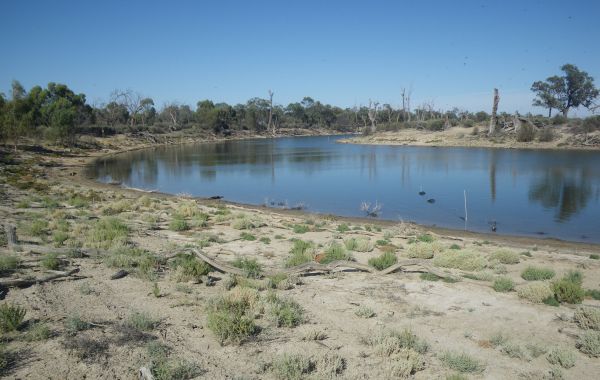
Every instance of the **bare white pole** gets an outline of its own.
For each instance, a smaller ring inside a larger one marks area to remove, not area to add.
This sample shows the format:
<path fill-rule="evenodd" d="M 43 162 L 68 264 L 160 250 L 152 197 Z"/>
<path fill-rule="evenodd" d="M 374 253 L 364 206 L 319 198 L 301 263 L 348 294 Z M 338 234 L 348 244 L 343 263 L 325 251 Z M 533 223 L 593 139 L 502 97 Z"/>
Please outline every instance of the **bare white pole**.
<path fill-rule="evenodd" d="M 464 191 L 464 200 L 465 218 L 465 230 L 466 228 L 467 220 L 468 220 L 467 203 L 467 197 L 466 188 Z"/>

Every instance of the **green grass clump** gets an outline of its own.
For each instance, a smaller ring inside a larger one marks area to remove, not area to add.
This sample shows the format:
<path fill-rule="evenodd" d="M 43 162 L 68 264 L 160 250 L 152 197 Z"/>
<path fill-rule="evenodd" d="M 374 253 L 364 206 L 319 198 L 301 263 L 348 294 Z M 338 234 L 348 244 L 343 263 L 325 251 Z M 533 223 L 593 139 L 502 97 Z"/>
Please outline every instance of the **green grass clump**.
<path fill-rule="evenodd" d="M 595 357 L 596 358 L 600 357 L 600 331 L 587 331 L 582 333 L 576 343 L 576 347 L 583 353 L 591 357 Z"/>
<path fill-rule="evenodd" d="M 379 256 L 368 260 L 368 264 L 378 270 L 382 270 L 387 268 L 393 265 L 397 262 L 397 257 L 395 253 L 391 252 L 384 252 Z"/>
<path fill-rule="evenodd" d="M 423 234 L 418 236 L 417 235 L 417 240 L 421 242 L 430 243 L 432 243 L 434 240 L 433 236 L 429 234 Z"/>
<path fill-rule="evenodd" d="M 258 301 L 258 294 L 255 289 L 243 288 L 235 288 L 225 294 L 210 300 L 207 309 L 207 326 L 217 337 L 222 344 L 230 342 L 235 343 L 240 343 L 249 337 L 258 333 L 258 329 L 254 322 L 254 316 L 253 309 Z"/>
<path fill-rule="evenodd" d="M 86 241 L 86 245 L 92 248 L 108 249 L 124 245 L 127 241 L 129 229 L 121 220 L 113 217 L 104 217 L 96 222 L 89 230 Z"/>
<path fill-rule="evenodd" d="M 30 222 L 25 224 L 24 230 L 27 235 L 35 237 L 44 237 L 47 235 L 48 223 L 46 220 L 40 219 L 35 219 Z"/>
<path fill-rule="evenodd" d="M 256 228 L 260 223 L 257 221 L 251 220 L 248 216 L 244 215 L 241 216 L 232 221 L 231 226 L 232 228 L 240 230 L 251 229 Z"/>
<path fill-rule="evenodd" d="M 273 360 L 272 366 L 275 377 L 281 380 L 298 380 L 303 379 L 307 375 L 314 371 L 315 367 L 315 363 L 308 357 L 299 353 L 295 354 L 285 353 Z"/>
<path fill-rule="evenodd" d="M 580 328 L 585 329 L 600 330 L 600 309 L 584 306 L 580 306 L 582 307 L 578 307 L 574 314 L 573 318 L 575 322 Z"/>
<path fill-rule="evenodd" d="M 246 232 L 242 232 L 240 235 L 240 237 L 242 240 L 249 241 L 254 241 L 256 240 L 256 236 L 250 233 Z"/>
<path fill-rule="evenodd" d="M 89 206 L 89 202 L 86 198 L 79 196 L 70 197 L 67 201 L 68 204 L 76 208 L 85 208 Z"/>
<path fill-rule="evenodd" d="M 53 234 L 52 239 L 56 247 L 59 247 L 63 245 L 65 241 L 69 239 L 69 235 L 67 232 L 61 231 L 55 231 Z"/>
<path fill-rule="evenodd" d="M 595 260 L 600 260 L 600 255 L 598 254 L 590 254 L 589 258 Z"/>
<path fill-rule="evenodd" d="M 31 324 L 28 329 L 25 339 L 28 341 L 42 341 L 48 339 L 52 336 L 52 332 L 48 326 L 44 323 L 40 322 L 38 322 Z"/>
<path fill-rule="evenodd" d="M 443 247 L 437 242 L 419 242 L 412 244 L 408 247 L 407 252 L 408 257 L 413 258 L 430 259 L 434 257 L 434 255 L 439 253 L 443 251 Z"/>
<path fill-rule="evenodd" d="M 64 321 L 65 328 L 68 335 L 75 335 L 79 332 L 90 328 L 91 326 L 89 323 L 83 320 L 77 315 L 71 315 Z"/>
<path fill-rule="evenodd" d="M 338 225 L 337 230 L 337 231 L 343 233 L 349 231 L 350 231 L 350 227 L 346 224 L 345 223 Z"/>
<path fill-rule="evenodd" d="M 297 302 L 291 299 L 280 298 L 274 295 L 268 298 L 269 304 L 269 315 L 275 322 L 278 327 L 296 327 L 304 321 L 304 310 Z"/>
<path fill-rule="evenodd" d="M 199 212 L 192 217 L 191 225 L 194 227 L 198 227 L 199 228 L 208 226 L 209 215 L 205 213 Z"/>
<path fill-rule="evenodd" d="M 7 273 L 9 273 L 15 270 L 19 267 L 20 263 L 20 259 L 19 257 L 14 255 L 0 254 L 0 274 Z"/>
<path fill-rule="evenodd" d="M 197 365 L 181 360 L 173 359 L 170 355 L 171 351 L 170 348 L 160 343 L 153 341 L 148 344 L 146 348 L 150 363 L 150 369 L 155 380 L 188 380 L 200 375 L 201 373 Z"/>
<path fill-rule="evenodd" d="M 169 224 L 169 228 L 173 231 L 186 231 L 190 229 L 190 227 L 188 223 L 184 218 L 184 217 L 178 214 L 175 214 L 173 218 Z"/>
<path fill-rule="evenodd" d="M 499 262 L 503 264 L 516 264 L 520 262 L 520 259 L 519 254 L 516 253 L 505 249 L 501 249 L 492 253 L 490 256 L 490 260 L 494 260 Z"/>
<path fill-rule="evenodd" d="M 522 278 L 528 281 L 535 281 L 552 279 L 556 275 L 553 269 L 540 267 L 528 266 L 521 274 Z"/>
<path fill-rule="evenodd" d="M 361 306 L 355 311 L 355 315 L 362 318 L 366 318 L 366 319 L 374 317 L 376 314 L 372 309 L 366 306 Z"/>
<path fill-rule="evenodd" d="M 555 296 L 550 286 L 547 282 L 532 282 L 521 287 L 517 289 L 517 293 L 519 297 L 527 300 L 533 303 L 542 303 L 546 299 Z"/>
<path fill-rule="evenodd" d="M 258 240 L 263 243 L 268 245 L 269 244 L 271 243 L 271 239 L 267 237 L 262 237 Z"/>
<path fill-rule="evenodd" d="M 294 224 L 292 228 L 293 232 L 297 234 L 303 234 L 307 232 L 309 232 L 310 228 L 309 226 L 302 224 Z"/>
<path fill-rule="evenodd" d="M 233 266 L 239 268 L 243 270 L 247 278 L 260 278 L 262 273 L 262 266 L 255 258 L 237 257 L 232 263 Z"/>
<path fill-rule="evenodd" d="M 314 257 L 314 252 L 315 248 L 314 243 L 307 241 L 295 240 L 292 247 L 290 251 L 290 256 L 286 259 L 285 266 L 287 267 L 291 267 L 303 264 L 307 262 L 313 261 Z"/>
<path fill-rule="evenodd" d="M 339 260 L 351 260 L 351 256 L 340 243 L 332 242 L 324 252 L 324 256 L 320 263 L 325 264 L 331 263 L 331 262 Z"/>
<path fill-rule="evenodd" d="M 485 268 L 486 264 L 486 260 L 478 253 L 468 250 L 453 251 L 450 250 L 441 252 L 434 257 L 433 261 L 434 265 L 441 267 L 458 269 L 468 271 L 479 271 Z"/>
<path fill-rule="evenodd" d="M 375 347 L 375 350 L 378 355 L 386 357 L 390 357 L 407 349 L 410 349 L 418 353 L 423 354 L 427 352 L 429 348 L 428 343 L 418 337 L 409 329 L 405 329 L 400 331 L 396 330 L 383 330 L 373 336 L 366 338 L 366 343 Z"/>
<path fill-rule="evenodd" d="M 61 260 L 58 257 L 58 253 L 49 253 L 44 256 L 40 263 L 45 269 L 52 270 L 58 270 L 61 264 Z"/>
<path fill-rule="evenodd" d="M 551 296 L 546 298 L 542 301 L 545 305 L 556 307 L 560 306 L 560 302 L 558 301 L 554 295 Z"/>
<path fill-rule="evenodd" d="M 440 359 L 446 366 L 453 370 L 463 373 L 482 373 L 485 369 L 485 364 L 467 354 L 468 353 L 462 353 L 450 351 L 447 351 L 441 354 Z"/>
<path fill-rule="evenodd" d="M 128 246 L 122 246 L 111 251 L 110 254 L 104 257 L 104 264 L 110 267 L 128 270 L 135 270 L 136 274 L 141 278 L 152 280 L 155 280 L 157 269 L 164 264 L 164 260 L 154 255 L 150 252 L 145 250 Z"/>
<path fill-rule="evenodd" d="M 17 331 L 22 324 L 26 314 L 25 308 L 12 304 L 5 303 L 0 306 L 0 331 L 5 332 Z"/>
<path fill-rule="evenodd" d="M 576 362 L 576 357 L 574 352 L 568 348 L 564 347 L 555 347 L 550 350 L 546 356 L 548 362 L 555 365 L 559 365 L 564 368 L 568 369 L 574 366 Z"/>
<path fill-rule="evenodd" d="M 344 240 L 344 244 L 347 249 L 351 251 L 362 252 L 369 252 L 373 250 L 374 246 L 368 238 L 351 238 Z"/>
<path fill-rule="evenodd" d="M 600 300 L 600 290 L 593 289 L 589 289 L 585 291 L 585 296 L 596 300 Z"/>
<path fill-rule="evenodd" d="M 572 281 L 567 277 L 565 277 L 557 281 L 552 284 L 552 289 L 554 293 L 556 300 L 561 303 L 578 304 L 582 302 L 585 296 L 585 292 L 580 283 Z"/>
<path fill-rule="evenodd" d="M 159 325 L 159 321 L 154 319 L 148 314 L 144 312 L 135 312 L 130 314 L 125 323 L 125 325 L 131 328 L 135 329 L 139 331 L 150 331 Z"/>
<path fill-rule="evenodd" d="M 460 246 L 456 244 L 452 244 L 449 248 L 449 249 L 454 250 L 460 250 L 461 248 Z"/>
<path fill-rule="evenodd" d="M 494 282 L 492 288 L 497 292 L 510 292 L 510 291 L 514 290 L 514 285 L 515 287 L 513 280 L 507 277 L 498 277 Z"/>
<path fill-rule="evenodd" d="M 200 281 L 202 277 L 208 274 L 212 269 L 212 267 L 192 254 L 180 253 L 170 263 L 171 268 L 175 271 L 175 278 L 177 282 Z"/>

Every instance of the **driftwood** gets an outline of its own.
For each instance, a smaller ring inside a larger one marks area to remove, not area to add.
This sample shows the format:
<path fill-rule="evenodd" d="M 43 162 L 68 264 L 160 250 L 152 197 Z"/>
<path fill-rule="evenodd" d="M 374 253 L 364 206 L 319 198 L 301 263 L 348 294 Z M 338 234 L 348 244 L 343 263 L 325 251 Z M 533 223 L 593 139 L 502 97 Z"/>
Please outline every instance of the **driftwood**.
<path fill-rule="evenodd" d="M 80 270 L 78 267 L 66 272 L 54 271 L 53 270 L 52 274 L 45 277 L 33 279 L 16 279 L 0 281 L 0 287 L 17 287 L 21 288 L 28 287 L 33 285 L 47 282 L 52 281 L 57 279 L 71 276 L 79 272 Z"/>
<path fill-rule="evenodd" d="M 138 372 L 139 378 L 139 380 L 153 380 L 155 379 L 150 369 L 146 367 L 141 367 Z"/>
<path fill-rule="evenodd" d="M 110 277 L 111 281 L 112 280 L 120 279 L 126 277 L 129 273 L 128 271 L 124 270 L 119 270 Z"/>

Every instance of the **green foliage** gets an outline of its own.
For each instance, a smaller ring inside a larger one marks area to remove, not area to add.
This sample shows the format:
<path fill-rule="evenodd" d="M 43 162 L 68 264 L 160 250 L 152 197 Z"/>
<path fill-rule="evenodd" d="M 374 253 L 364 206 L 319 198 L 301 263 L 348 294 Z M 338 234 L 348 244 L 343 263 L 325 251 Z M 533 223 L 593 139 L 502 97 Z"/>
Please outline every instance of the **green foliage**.
<path fill-rule="evenodd" d="M 5 303 L 0 306 L 0 331 L 5 332 L 17 331 L 22 324 L 26 314 L 25 308 L 12 304 Z"/>
<path fill-rule="evenodd" d="M 84 321 L 77 315 L 70 315 L 65 321 L 65 328 L 68 335 L 75 335 L 79 332 L 90 328 L 92 326 L 88 322 Z"/>
<path fill-rule="evenodd" d="M 20 263 L 20 259 L 18 256 L 5 254 L 0 254 L 0 274 L 8 273 L 13 271 L 17 269 L 19 267 Z"/>
<path fill-rule="evenodd" d="M 240 288 L 236 288 L 225 295 L 210 300 L 207 310 L 207 326 L 217 337 L 222 344 L 227 342 L 240 343 L 245 339 L 257 333 L 258 329 L 254 322 L 254 316 L 252 312 L 253 305 L 258 299 L 258 295 L 250 290 L 241 290 L 236 293 L 231 293 Z"/>
<path fill-rule="evenodd" d="M 184 218 L 184 217 L 178 214 L 175 214 L 169 225 L 169 228 L 173 231 L 186 231 L 190 229 L 190 227 L 188 223 Z"/>
<path fill-rule="evenodd" d="M 310 231 L 310 227 L 306 225 L 302 224 L 295 224 L 292 228 L 294 233 L 301 234 L 303 234 L 309 231 Z"/>
<path fill-rule="evenodd" d="M 417 240 L 421 242 L 427 243 L 431 243 L 435 240 L 432 235 L 428 234 L 422 234 L 418 236 L 417 235 Z"/>
<path fill-rule="evenodd" d="M 49 253 L 44 256 L 40 263 L 41 263 L 42 267 L 43 267 L 50 270 L 56 270 L 60 268 L 61 262 L 59 258 L 57 253 Z"/>
<path fill-rule="evenodd" d="M 343 241 L 346 248 L 351 251 L 364 252 L 368 252 L 372 251 L 374 247 L 368 238 L 350 238 Z"/>
<path fill-rule="evenodd" d="M 271 239 L 267 237 L 262 237 L 258 240 L 263 243 L 268 245 L 269 244 L 271 243 Z"/>
<path fill-rule="evenodd" d="M 467 354 L 468 353 L 462 353 L 450 351 L 446 351 L 439 356 L 440 360 L 448 367 L 453 370 L 463 373 L 482 373 L 485 369 L 485 364 Z"/>
<path fill-rule="evenodd" d="M 260 278 L 262 275 L 262 266 L 255 258 L 237 257 L 232 263 L 233 266 L 239 268 L 243 270 L 247 278 Z"/>
<path fill-rule="evenodd" d="M 180 253 L 170 263 L 172 269 L 176 271 L 176 279 L 178 282 L 195 281 L 200 281 L 202 277 L 208 274 L 212 269 L 212 267 L 192 254 Z"/>
<path fill-rule="evenodd" d="M 554 295 L 551 296 L 546 298 L 542 301 L 545 305 L 556 307 L 560 306 L 560 304 L 558 300 L 556 299 Z"/>
<path fill-rule="evenodd" d="M 301 354 L 294 354 L 284 353 L 275 359 L 272 366 L 274 374 L 278 380 L 300 380 L 313 371 L 315 367 L 315 363 L 309 358 Z"/>
<path fill-rule="evenodd" d="M 521 274 L 522 278 L 528 281 L 535 281 L 552 279 L 556 275 L 553 269 L 547 268 L 528 266 Z"/>
<path fill-rule="evenodd" d="M 583 353 L 591 357 L 595 357 L 596 358 L 600 357 L 600 331 L 587 331 L 582 333 L 576 343 L 576 347 Z"/>
<path fill-rule="evenodd" d="M 434 255 L 443 251 L 443 247 L 437 242 L 417 242 L 412 244 L 408 247 L 407 252 L 408 257 L 413 258 L 430 259 L 434 257 Z"/>
<path fill-rule="evenodd" d="M 53 234 L 52 239 L 55 244 L 56 247 L 59 247 L 63 245 L 65 241 L 69 239 L 69 235 L 67 232 L 61 231 L 55 231 Z"/>
<path fill-rule="evenodd" d="M 589 289 L 585 291 L 585 296 L 588 297 L 592 298 L 596 300 L 600 300 L 600 290 L 594 289 Z"/>
<path fill-rule="evenodd" d="M 454 250 L 460 250 L 461 248 L 460 246 L 456 244 L 452 244 L 449 248 L 449 249 Z"/>
<path fill-rule="evenodd" d="M 494 282 L 492 288 L 497 292 L 509 292 L 513 290 L 514 290 L 514 284 L 513 280 L 507 277 L 498 277 Z"/>
<path fill-rule="evenodd" d="M 147 352 L 151 364 L 150 369 L 155 380 L 188 380 L 200 375 L 201 372 L 197 365 L 183 360 L 174 359 L 169 356 L 171 351 L 168 347 L 157 342 L 150 342 L 147 346 Z"/>
<path fill-rule="evenodd" d="M 290 251 L 290 256 L 286 259 L 285 266 L 287 267 L 291 267 L 303 264 L 304 263 L 312 261 L 314 256 L 314 243 L 306 241 L 299 240 L 295 240 L 292 248 Z"/>
<path fill-rule="evenodd" d="M 366 343 L 375 347 L 375 351 L 379 356 L 390 357 L 407 349 L 409 349 L 421 354 L 426 353 L 429 349 L 428 343 L 417 336 L 409 329 L 405 329 L 403 330 L 383 330 L 376 334 L 367 338 L 366 339 Z"/>
<path fill-rule="evenodd" d="M 391 252 L 384 252 L 379 256 L 368 260 L 368 264 L 378 270 L 382 270 L 387 268 L 393 265 L 397 262 L 397 257 L 395 253 Z"/>
<path fill-rule="evenodd" d="M 547 361 L 552 364 L 559 365 L 564 368 L 568 369 L 574 366 L 576 362 L 576 357 L 574 352 L 568 348 L 564 347 L 555 347 L 550 350 L 546 356 Z"/>
<path fill-rule="evenodd" d="M 600 255 L 596 254 L 590 254 L 589 258 L 594 260 L 598 260 L 600 259 Z"/>
<path fill-rule="evenodd" d="M 514 252 L 504 249 L 493 252 L 490 256 L 490 260 L 495 260 L 503 264 L 516 264 L 520 262 L 520 258 L 518 254 Z"/>
<path fill-rule="evenodd" d="M 283 299 L 275 296 L 269 297 L 269 314 L 278 327 L 296 327 L 304 321 L 304 310 L 298 303 L 291 299 Z"/>
<path fill-rule="evenodd" d="M 350 227 L 346 224 L 345 223 L 338 225 L 337 230 L 337 231 L 343 233 L 349 231 L 350 231 Z"/>
<path fill-rule="evenodd" d="M 86 245 L 93 248 L 109 249 L 124 245 L 127 241 L 129 229 L 122 221 L 114 217 L 104 217 L 96 222 L 89 231 L 87 236 Z"/>
<path fill-rule="evenodd" d="M 553 283 L 552 287 L 556 300 L 562 303 L 578 304 L 582 302 L 585 295 L 585 291 L 581 286 L 581 282 L 580 273 L 576 272 L 571 272 L 561 279 Z"/>
<path fill-rule="evenodd" d="M 486 261 L 479 253 L 468 250 L 462 250 L 458 251 L 444 251 L 435 256 L 433 260 L 434 265 L 441 267 L 452 268 L 469 271 L 478 271 L 484 269 L 487 263 Z"/>
<path fill-rule="evenodd" d="M 254 241 L 256 240 L 256 236 L 252 234 L 246 232 L 242 232 L 240 235 L 240 237 L 242 240 L 249 241 Z"/>
<path fill-rule="evenodd" d="M 135 312 L 130 314 L 125 323 L 126 326 L 134 329 L 140 331 L 149 331 L 153 330 L 157 325 L 158 327 L 159 322 L 153 318 L 148 314 L 144 312 Z"/>
<path fill-rule="evenodd" d="M 42 341 L 48 339 L 52 336 L 52 332 L 48 326 L 44 323 L 40 322 L 32 323 L 28 328 L 27 333 L 24 339 L 31 342 L 34 341 Z"/>
<path fill-rule="evenodd" d="M 332 242 L 327 248 L 324 253 L 324 257 L 321 259 L 320 263 L 325 264 L 331 263 L 331 262 L 339 260 L 351 260 L 351 256 L 340 243 Z"/>

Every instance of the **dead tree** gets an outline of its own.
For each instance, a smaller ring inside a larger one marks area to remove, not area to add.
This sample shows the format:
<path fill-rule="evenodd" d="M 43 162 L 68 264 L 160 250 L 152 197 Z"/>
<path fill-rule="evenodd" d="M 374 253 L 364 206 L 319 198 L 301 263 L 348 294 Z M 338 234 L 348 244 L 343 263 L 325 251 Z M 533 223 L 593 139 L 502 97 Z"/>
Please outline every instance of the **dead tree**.
<path fill-rule="evenodd" d="M 411 96 L 412 88 L 407 91 L 404 87 L 401 94 L 402 98 L 402 106 L 404 121 L 406 121 L 410 122 L 411 118 L 410 107 L 410 100 Z"/>
<path fill-rule="evenodd" d="M 494 95 L 492 112 L 490 121 L 489 132 L 490 136 L 496 132 L 497 118 L 497 111 L 500 98 L 498 93 L 498 89 L 494 88 Z"/>
<path fill-rule="evenodd" d="M 376 124 L 377 114 L 379 103 L 377 102 L 373 102 L 369 99 L 368 117 L 371 123 L 371 131 L 373 134 L 376 130 Z"/>
<path fill-rule="evenodd" d="M 273 133 L 271 134 L 275 134 L 275 128 L 273 124 L 272 125 L 273 107 L 273 96 L 274 94 L 272 90 L 269 90 L 268 92 L 270 101 L 269 110 L 268 125 L 267 129 Z"/>

